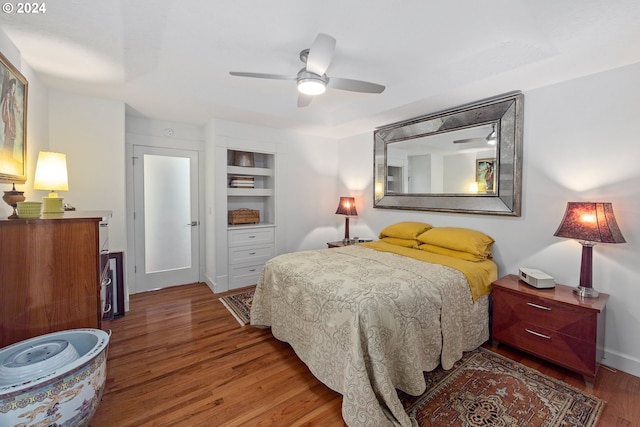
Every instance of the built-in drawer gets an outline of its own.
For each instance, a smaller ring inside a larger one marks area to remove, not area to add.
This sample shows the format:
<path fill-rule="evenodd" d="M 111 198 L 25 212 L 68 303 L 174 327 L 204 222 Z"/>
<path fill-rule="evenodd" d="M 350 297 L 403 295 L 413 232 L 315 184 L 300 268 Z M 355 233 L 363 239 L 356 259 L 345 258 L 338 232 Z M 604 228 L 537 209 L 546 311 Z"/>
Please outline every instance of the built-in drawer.
<path fill-rule="evenodd" d="M 268 244 L 260 245 L 243 246 L 229 247 L 228 252 L 229 264 L 236 264 L 249 262 L 253 263 L 260 262 L 264 262 L 274 256 L 275 252 L 275 246 L 272 242 Z"/>
<path fill-rule="evenodd" d="M 247 245 L 255 245 L 274 242 L 274 227 L 265 227 L 263 228 L 249 228 L 245 229 L 229 230 L 228 235 L 228 246 L 231 247 Z"/>
<path fill-rule="evenodd" d="M 597 316 L 592 312 L 572 306 L 528 295 L 518 294 L 499 289 L 494 292 L 494 304 L 500 307 L 500 311 L 506 311 L 512 314 L 515 319 L 535 325 L 567 335 L 579 338 L 595 336 L 597 328 Z"/>
<path fill-rule="evenodd" d="M 255 264 L 249 263 L 247 264 L 230 265 L 229 278 L 229 288 L 232 289 L 256 284 L 264 267 L 264 263 Z"/>

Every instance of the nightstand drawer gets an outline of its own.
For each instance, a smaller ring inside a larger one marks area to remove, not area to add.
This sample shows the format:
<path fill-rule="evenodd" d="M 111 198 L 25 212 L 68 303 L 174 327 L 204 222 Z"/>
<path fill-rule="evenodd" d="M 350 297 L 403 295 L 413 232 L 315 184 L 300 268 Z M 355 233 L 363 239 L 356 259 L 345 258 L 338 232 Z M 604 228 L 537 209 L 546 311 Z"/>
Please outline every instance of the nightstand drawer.
<path fill-rule="evenodd" d="M 524 322 L 516 322 L 494 333 L 494 339 L 548 360 L 572 370 L 591 375 L 596 371 L 596 344 L 594 340 L 586 341 L 577 337 L 565 335 L 551 329 L 544 328 L 538 325 Z"/>
<path fill-rule="evenodd" d="M 499 305 L 503 314 L 508 315 L 507 323 L 511 323 L 517 320 L 522 321 L 565 334 L 565 335 L 577 337 L 594 336 L 597 330 L 597 314 L 577 307 L 555 302 L 550 299 L 544 299 L 533 296 L 513 293 L 502 289 L 496 289 L 494 293 L 494 303 Z"/>
<path fill-rule="evenodd" d="M 229 264 L 235 264 L 247 262 L 263 262 L 271 258 L 275 255 L 275 246 L 272 242 L 271 244 L 252 246 L 248 246 L 230 247 L 228 251 Z"/>

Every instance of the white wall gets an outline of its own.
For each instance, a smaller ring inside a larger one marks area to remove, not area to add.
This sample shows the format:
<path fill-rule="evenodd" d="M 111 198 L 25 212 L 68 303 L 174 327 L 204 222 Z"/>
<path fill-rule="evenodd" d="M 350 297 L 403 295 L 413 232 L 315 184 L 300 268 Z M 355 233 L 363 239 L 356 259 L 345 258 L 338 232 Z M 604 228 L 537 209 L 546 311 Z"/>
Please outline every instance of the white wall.
<path fill-rule="evenodd" d="M 111 252 L 126 251 L 125 221 L 124 135 L 125 103 L 57 91 L 49 91 L 49 150 L 66 153 L 69 185 L 69 191 L 59 193 L 60 197 L 80 211 L 95 210 L 107 210 L 112 212 L 109 228 L 109 248 Z M 47 191 L 40 191 L 44 197 Z"/>
<path fill-rule="evenodd" d="M 640 296 L 640 269 L 638 263 L 640 251 L 640 169 L 637 164 L 640 157 L 640 119 L 640 95 L 640 63 L 630 66 L 531 91 L 525 93 L 524 124 L 523 213 L 519 218 L 477 215 L 400 211 L 373 208 L 372 172 L 373 144 L 370 132 L 343 140 L 338 143 L 340 191 L 360 194 L 359 217 L 352 221 L 352 234 L 375 236 L 386 225 L 403 220 L 421 220 L 437 226 L 459 226 L 482 230 L 495 238 L 494 255 L 501 275 L 517 272 L 520 266 L 539 268 L 555 277 L 557 282 L 574 286 L 578 283 L 582 246 L 576 241 L 552 236 L 562 219 L 567 201 L 599 201 L 612 202 L 618 223 L 628 243 L 622 244 L 601 244 L 594 247 L 593 282 L 597 290 L 610 294 L 606 312 L 605 363 L 640 377 L 640 311 L 637 307 Z"/>

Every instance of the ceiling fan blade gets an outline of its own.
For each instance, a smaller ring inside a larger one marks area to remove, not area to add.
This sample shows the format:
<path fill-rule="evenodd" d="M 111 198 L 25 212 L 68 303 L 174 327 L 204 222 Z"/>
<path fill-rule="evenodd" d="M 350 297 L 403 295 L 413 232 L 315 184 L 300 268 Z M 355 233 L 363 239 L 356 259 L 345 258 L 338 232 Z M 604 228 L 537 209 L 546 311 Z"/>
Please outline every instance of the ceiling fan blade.
<path fill-rule="evenodd" d="M 453 141 L 454 145 L 456 143 L 462 143 L 481 142 L 485 142 L 484 138 L 466 138 L 468 139 L 455 140 Z"/>
<path fill-rule="evenodd" d="M 325 74 L 332 60 L 336 43 L 336 39 L 328 35 L 321 33 L 319 33 L 309 51 L 306 66 L 307 71 L 314 73 L 320 76 Z"/>
<path fill-rule="evenodd" d="M 385 90 L 385 86 L 369 82 L 357 80 L 342 78 L 331 77 L 329 79 L 328 86 L 333 88 L 350 91 L 366 93 L 381 93 Z"/>
<path fill-rule="evenodd" d="M 299 93 L 297 104 L 298 107 L 304 107 L 308 106 L 311 102 L 314 96 L 310 95 L 306 95 L 301 93 Z"/>
<path fill-rule="evenodd" d="M 258 78 L 270 79 L 287 80 L 296 80 L 298 76 L 289 76 L 274 74 L 259 73 L 245 72 L 231 72 L 228 74 L 235 76 L 247 77 Z"/>

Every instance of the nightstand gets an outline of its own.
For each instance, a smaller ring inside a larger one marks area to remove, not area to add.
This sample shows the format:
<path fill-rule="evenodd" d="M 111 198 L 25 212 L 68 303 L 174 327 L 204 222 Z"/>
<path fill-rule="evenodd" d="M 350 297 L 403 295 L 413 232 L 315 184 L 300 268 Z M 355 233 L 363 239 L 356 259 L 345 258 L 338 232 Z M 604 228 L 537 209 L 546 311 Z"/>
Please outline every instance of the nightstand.
<path fill-rule="evenodd" d="M 327 242 L 328 249 L 329 248 L 334 248 L 348 246 L 354 244 L 354 242 L 353 241 L 349 241 L 345 242 L 341 240 L 342 241 Z"/>
<path fill-rule="evenodd" d="M 558 284 L 552 289 L 537 289 L 523 282 L 515 275 L 508 275 L 493 282 L 492 337 L 494 344 L 503 343 L 559 365 L 583 375 L 586 383 L 592 386 L 604 353 L 604 336 L 605 308 L 609 295 L 600 292 L 599 298 L 580 298 L 573 291 L 572 287 Z"/>

